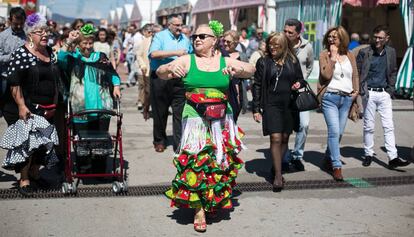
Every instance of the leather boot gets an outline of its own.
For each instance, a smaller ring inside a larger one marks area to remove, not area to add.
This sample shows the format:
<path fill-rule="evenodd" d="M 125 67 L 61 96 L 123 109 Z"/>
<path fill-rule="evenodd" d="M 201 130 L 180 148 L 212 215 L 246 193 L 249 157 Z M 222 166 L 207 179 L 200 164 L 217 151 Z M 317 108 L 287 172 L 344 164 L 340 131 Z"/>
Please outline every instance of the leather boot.
<path fill-rule="evenodd" d="M 334 180 L 339 181 L 343 181 L 342 171 L 341 168 L 334 168 L 333 171 L 333 176 Z"/>

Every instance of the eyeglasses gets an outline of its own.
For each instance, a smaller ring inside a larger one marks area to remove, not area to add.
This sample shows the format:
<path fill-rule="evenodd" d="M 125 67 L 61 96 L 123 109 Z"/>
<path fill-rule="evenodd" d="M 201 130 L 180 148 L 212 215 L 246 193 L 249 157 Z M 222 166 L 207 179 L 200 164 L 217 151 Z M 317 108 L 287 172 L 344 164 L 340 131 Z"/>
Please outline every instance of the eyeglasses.
<path fill-rule="evenodd" d="M 207 34 L 194 34 L 191 36 L 191 40 L 194 41 L 198 38 L 201 40 L 204 40 L 209 37 L 214 37 L 214 36 Z"/>
<path fill-rule="evenodd" d="M 40 30 L 37 30 L 32 32 L 32 33 L 40 36 L 43 35 L 47 34 L 47 31 L 44 29 Z"/>
<path fill-rule="evenodd" d="M 176 27 L 182 27 L 184 25 L 182 24 L 177 24 L 169 23 L 172 25 Z"/>
<path fill-rule="evenodd" d="M 281 48 L 281 45 L 279 44 L 269 44 L 269 48 L 272 49 L 276 49 Z"/>
<path fill-rule="evenodd" d="M 332 35 L 328 35 L 328 37 L 326 38 L 336 40 L 337 38 L 337 37 Z"/>

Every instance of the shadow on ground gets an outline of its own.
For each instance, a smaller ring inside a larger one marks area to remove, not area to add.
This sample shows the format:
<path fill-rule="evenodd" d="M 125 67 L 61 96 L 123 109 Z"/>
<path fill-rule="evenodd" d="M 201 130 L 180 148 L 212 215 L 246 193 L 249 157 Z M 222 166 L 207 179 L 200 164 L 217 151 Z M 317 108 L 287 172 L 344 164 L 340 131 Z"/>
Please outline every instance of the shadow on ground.
<path fill-rule="evenodd" d="M 218 209 L 213 213 L 206 213 L 206 220 L 207 224 L 219 223 L 220 222 L 224 220 L 230 220 L 231 218 L 231 212 L 233 212 L 235 207 L 239 206 L 239 204 L 238 199 L 233 198 L 231 201 L 232 201 L 233 208 L 227 209 Z M 186 225 L 193 224 L 194 220 L 194 213 L 195 213 L 194 209 L 186 208 L 178 208 L 173 211 L 171 215 L 166 216 L 176 221 L 176 223 L 183 225 Z"/>
<path fill-rule="evenodd" d="M 17 181 L 17 178 L 13 175 L 7 174 L 1 171 L 0 172 L 0 182 L 4 182 Z"/>
<path fill-rule="evenodd" d="M 271 175 L 271 169 L 273 164 L 270 152 L 270 149 L 257 149 L 256 151 L 263 154 L 264 158 L 259 158 L 245 162 L 245 168 L 248 173 L 256 174 L 256 175 L 265 179 L 268 183 L 273 183 L 273 178 Z M 325 155 L 319 152 L 309 151 L 304 153 L 304 160 L 313 164 L 318 167 L 321 167 L 322 160 Z M 301 172 L 297 170 L 291 165 L 287 164 L 286 170 L 282 171 L 282 174 L 289 173 Z"/>
<path fill-rule="evenodd" d="M 271 156 L 270 151 L 269 149 L 257 149 L 256 151 L 260 153 L 263 153 L 264 159 L 263 158 L 259 158 L 248 161 L 245 162 L 245 168 L 248 173 L 256 174 L 258 176 L 264 178 L 267 182 L 271 183 L 272 181 L 271 173 L 270 171 L 272 167 L 272 160 Z"/>
<path fill-rule="evenodd" d="M 412 157 L 412 153 L 411 153 L 413 148 L 409 147 L 399 146 L 397 146 L 398 154 L 402 159 L 410 161 L 412 164 L 414 161 L 414 157 Z M 386 152 L 386 148 L 383 146 L 381 146 L 381 150 L 385 152 Z"/>

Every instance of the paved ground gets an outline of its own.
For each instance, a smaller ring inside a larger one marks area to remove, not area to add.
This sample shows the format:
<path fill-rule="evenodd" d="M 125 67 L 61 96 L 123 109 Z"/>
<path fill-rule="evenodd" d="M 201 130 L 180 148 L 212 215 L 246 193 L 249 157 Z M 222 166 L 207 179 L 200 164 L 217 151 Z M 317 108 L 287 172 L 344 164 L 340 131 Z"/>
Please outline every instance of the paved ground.
<path fill-rule="evenodd" d="M 243 192 L 234 198 L 235 208 L 233 212 L 221 212 L 221 218 L 209 221 L 207 236 L 219 235 L 256 236 L 411 236 L 414 231 L 414 185 L 401 185 L 364 188 L 283 191 L 277 194 L 270 192 Z M 199 235 L 192 230 L 192 210 L 180 210 L 169 208 L 169 201 L 160 195 L 139 197 L 7 200 L 0 200 L 0 236 L 172 236 L 176 235 L 185 236 Z M 122 107 L 124 114 L 124 122 L 123 131 L 125 158 L 128 162 L 129 183 L 131 186 L 168 184 L 175 174 L 171 161 L 173 153 L 171 144 L 164 153 L 156 153 L 152 147 L 152 120 L 144 121 L 135 104 L 137 87 L 124 88 L 123 93 Z M 344 177 L 351 178 L 398 176 L 414 176 L 414 164 L 398 171 L 391 171 L 385 168 L 387 160 L 383 145 L 382 129 L 380 123 L 376 124 L 376 143 L 375 148 L 378 158 L 369 168 L 361 167 L 362 145 L 362 122 L 354 123 L 350 121 L 347 126 L 341 149 L 344 163 Z M 245 165 L 238 178 L 238 183 L 255 182 L 264 182 L 268 176 L 271 162 L 267 151 L 269 138 L 262 136 L 261 125 L 254 122 L 250 113 L 241 116 L 239 124 L 247 134 L 244 141 L 248 148 L 241 153 L 241 158 L 245 161 Z M 309 136 L 306 146 L 305 161 L 306 172 L 294 172 L 285 174 L 286 181 L 303 180 L 328 180 L 332 178 L 320 169 L 321 162 L 326 144 L 326 127 L 322 114 L 312 113 Z M 396 139 L 401 157 L 408 159 L 414 142 L 414 118 L 412 108 L 412 101 L 394 101 L 394 116 Z M 0 189 L 9 189 L 17 179 L 12 172 L 0 170 Z M 5 122 L 0 120 L 0 132 L 5 130 Z M 167 133 L 172 134 L 170 120 Z M 80 188 L 95 186 L 80 184 Z M 0 156 L 4 156 L 4 151 L 0 151 Z M 107 187 L 111 184 L 99 184 Z"/>

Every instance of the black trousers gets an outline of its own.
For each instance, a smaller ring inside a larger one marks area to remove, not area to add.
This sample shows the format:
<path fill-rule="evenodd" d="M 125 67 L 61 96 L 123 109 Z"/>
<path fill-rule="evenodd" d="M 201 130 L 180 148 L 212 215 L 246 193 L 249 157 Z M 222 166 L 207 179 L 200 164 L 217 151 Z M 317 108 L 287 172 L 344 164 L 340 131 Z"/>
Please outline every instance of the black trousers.
<path fill-rule="evenodd" d="M 151 73 L 150 88 L 151 103 L 153 119 L 153 144 L 156 145 L 161 144 L 166 145 L 167 141 L 166 128 L 168 117 L 168 110 L 170 106 L 172 107 L 173 117 L 173 147 L 175 151 L 178 147 L 181 139 L 181 122 L 183 109 L 185 102 L 185 92 L 184 85 L 181 79 L 177 79 L 165 80 L 158 78 L 154 71 Z"/>

